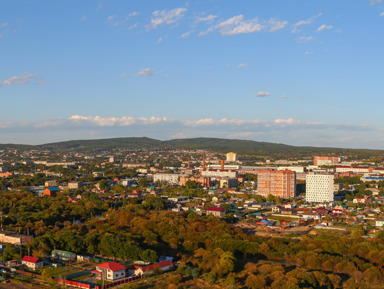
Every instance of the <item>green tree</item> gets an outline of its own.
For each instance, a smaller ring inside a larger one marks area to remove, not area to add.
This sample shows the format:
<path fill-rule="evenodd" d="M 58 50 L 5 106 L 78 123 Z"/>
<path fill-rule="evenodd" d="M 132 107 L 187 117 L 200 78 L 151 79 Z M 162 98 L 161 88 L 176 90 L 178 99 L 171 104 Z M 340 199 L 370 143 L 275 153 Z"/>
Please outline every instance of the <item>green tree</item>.
<path fill-rule="evenodd" d="M 108 184 L 106 180 L 102 179 L 104 180 L 102 180 L 99 182 L 99 186 L 100 190 L 106 190 L 108 188 Z"/>
<path fill-rule="evenodd" d="M 20 256 L 19 251 L 20 253 L 19 247 L 16 246 L 12 244 L 7 244 L 4 250 L 2 257 L 2 261 L 5 262 L 11 260 L 16 260 L 20 259 Z"/>
<path fill-rule="evenodd" d="M 148 180 L 145 178 L 143 177 L 139 179 L 138 184 L 140 187 L 146 187 L 148 184 Z"/>
<path fill-rule="evenodd" d="M 141 260 L 148 262 L 149 262 L 153 263 L 157 261 L 158 257 L 156 252 L 152 250 L 148 249 L 142 251 L 140 255 Z"/>
<path fill-rule="evenodd" d="M 274 202 L 275 201 L 275 197 L 271 194 L 270 193 L 267 197 L 267 201 L 270 202 Z"/>

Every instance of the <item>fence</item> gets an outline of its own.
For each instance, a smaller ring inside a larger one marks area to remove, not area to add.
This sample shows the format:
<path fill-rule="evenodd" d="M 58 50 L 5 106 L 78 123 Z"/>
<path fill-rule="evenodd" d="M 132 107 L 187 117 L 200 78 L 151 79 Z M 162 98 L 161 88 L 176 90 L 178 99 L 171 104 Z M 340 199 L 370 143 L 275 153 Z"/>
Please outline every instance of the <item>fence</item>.
<path fill-rule="evenodd" d="M 92 285 L 88 284 L 75 281 L 65 280 L 59 279 L 55 279 L 56 282 L 67 285 L 72 286 L 83 288 L 90 289 Z"/>
<path fill-rule="evenodd" d="M 138 275 L 140 276 L 129 277 L 131 278 L 124 279 L 107 284 L 106 283 L 103 288 L 103 285 L 97 285 L 96 284 L 95 289 L 105 289 L 113 287 L 119 285 L 131 282 L 136 280 L 142 278 L 142 275 Z"/>

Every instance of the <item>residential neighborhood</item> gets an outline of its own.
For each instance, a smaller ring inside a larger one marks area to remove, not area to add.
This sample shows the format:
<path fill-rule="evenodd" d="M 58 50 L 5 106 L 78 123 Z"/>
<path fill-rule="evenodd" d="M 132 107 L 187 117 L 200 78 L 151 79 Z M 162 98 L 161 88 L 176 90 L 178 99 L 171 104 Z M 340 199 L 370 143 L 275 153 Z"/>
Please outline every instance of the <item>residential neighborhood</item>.
<path fill-rule="evenodd" d="M 162 218 L 197 220 L 214 223 L 221 222 L 233 230 L 239 229 L 250 238 L 287 238 L 295 241 L 323 234 L 348 237 L 357 235 L 361 238 L 381 240 L 384 236 L 384 178 L 380 178 L 382 169 L 379 163 L 364 159 L 353 159 L 349 156 L 311 156 L 288 160 L 276 159 L 257 160 L 231 152 L 226 154 L 202 150 L 153 150 L 141 149 L 98 152 L 96 155 L 76 152 L 54 153 L 47 151 L 23 151 L 6 149 L 0 152 L 1 172 L 11 172 L 0 179 L 3 199 L 0 203 L 1 215 L 1 230 L 0 235 L 3 277 L 13 279 L 30 273 L 32 277 L 29 282 L 42 285 L 47 282 L 87 288 L 108 288 L 132 282 L 138 285 L 145 276 L 157 276 L 199 270 L 200 266 L 189 259 L 187 252 L 192 249 L 198 259 L 200 245 L 186 238 L 180 244 L 177 226 L 170 231 L 162 233 Z M 180 254 L 180 245 L 186 253 Z M 152 217 L 158 225 L 150 223 Z M 168 220 L 166 226 L 171 226 Z"/>

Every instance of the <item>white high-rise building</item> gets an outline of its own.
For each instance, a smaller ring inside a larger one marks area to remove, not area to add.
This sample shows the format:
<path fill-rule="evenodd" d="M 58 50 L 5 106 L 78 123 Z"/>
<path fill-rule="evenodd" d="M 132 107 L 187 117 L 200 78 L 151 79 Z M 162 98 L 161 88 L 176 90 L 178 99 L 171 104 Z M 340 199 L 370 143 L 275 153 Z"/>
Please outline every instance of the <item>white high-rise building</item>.
<path fill-rule="evenodd" d="M 307 174 L 306 177 L 306 201 L 311 202 L 330 202 L 334 201 L 334 176 L 326 174 Z"/>

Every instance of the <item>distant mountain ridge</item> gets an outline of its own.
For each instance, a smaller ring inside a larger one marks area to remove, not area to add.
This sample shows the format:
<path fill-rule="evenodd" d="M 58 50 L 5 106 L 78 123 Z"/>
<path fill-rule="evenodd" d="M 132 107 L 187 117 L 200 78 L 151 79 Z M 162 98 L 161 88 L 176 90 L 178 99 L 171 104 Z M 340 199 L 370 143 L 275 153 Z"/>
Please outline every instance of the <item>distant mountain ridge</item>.
<path fill-rule="evenodd" d="M 232 151 L 241 154 L 268 155 L 271 154 L 281 157 L 287 157 L 296 155 L 326 154 L 335 153 L 339 155 L 350 154 L 356 154 L 363 156 L 375 156 L 384 154 L 384 150 L 352 149 L 331 148 L 313 147 L 304 147 L 248 140 L 209 138 L 199 138 L 177 139 L 162 141 L 146 137 L 128 137 L 124 138 L 97 139 L 91 140 L 75 140 L 37 145 L 0 144 L 0 149 L 12 148 L 25 150 L 38 149 L 58 151 L 75 150 L 83 151 L 90 150 L 109 150 L 118 148 L 137 149 L 144 148 L 148 149 L 152 148 L 173 149 L 171 148 L 184 149 L 200 149 L 219 152 L 228 152 Z"/>

